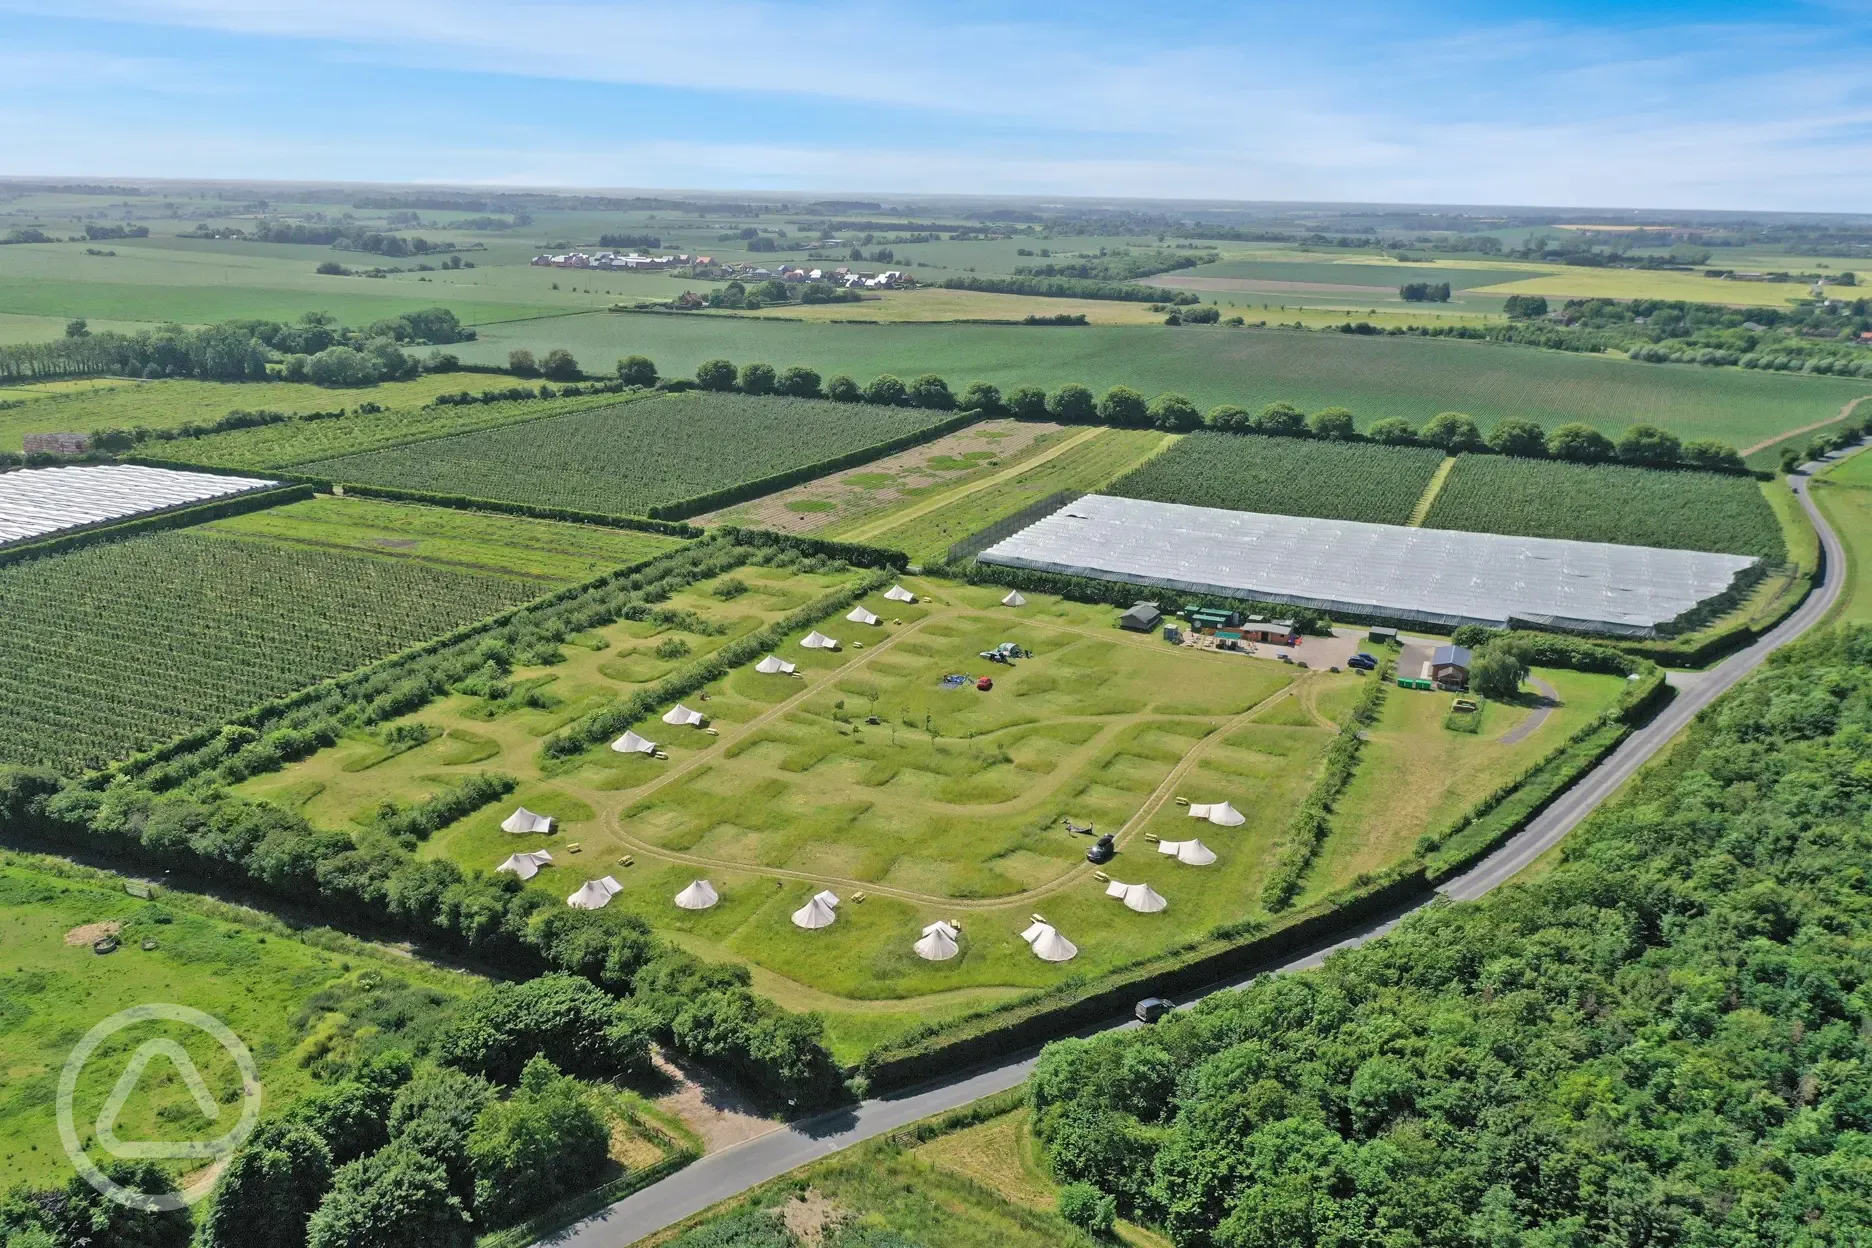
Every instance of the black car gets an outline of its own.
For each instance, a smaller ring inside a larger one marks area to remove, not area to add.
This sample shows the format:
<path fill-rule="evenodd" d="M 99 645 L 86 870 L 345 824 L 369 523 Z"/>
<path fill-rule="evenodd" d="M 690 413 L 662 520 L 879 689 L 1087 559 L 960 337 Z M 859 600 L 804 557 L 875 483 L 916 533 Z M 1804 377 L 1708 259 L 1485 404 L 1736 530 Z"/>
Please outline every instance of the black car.
<path fill-rule="evenodd" d="M 1140 1000 L 1135 1007 L 1134 1013 L 1137 1019 L 1144 1024 L 1153 1024 L 1158 1021 L 1166 1014 L 1175 1008 L 1175 1003 L 1166 999 L 1153 997 Z"/>
<path fill-rule="evenodd" d="M 1347 667 L 1374 670 L 1378 665 L 1378 660 L 1368 653 L 1360 652 L 1350 657 L 1346 662 Z"/>
<path fill-rule="evenodd" d="M 1095 844 L 1086 851 L 1086 859 L 1093 864 L 1100 864 L 1110 861 L 1115 855 L 1115 843 L 1113 834 L 1106 834 L 1099 837 Z"/>

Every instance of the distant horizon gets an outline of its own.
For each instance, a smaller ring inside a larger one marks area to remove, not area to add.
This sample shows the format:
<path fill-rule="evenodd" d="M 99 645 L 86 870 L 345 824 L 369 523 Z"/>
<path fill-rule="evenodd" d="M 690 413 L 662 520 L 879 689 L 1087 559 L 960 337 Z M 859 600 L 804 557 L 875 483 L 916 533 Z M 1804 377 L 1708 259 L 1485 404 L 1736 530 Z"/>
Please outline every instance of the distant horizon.
<path fill-rule="evenodd" d="M 889 0 L 452 0 L 447 6 L 395 0 L 0 0 L 9 35 L 0 53 L 0 169 L 115 169 L 118 177 L 495 186 L 731 186 L 790 196 L 824 185 L 875 185 L 893 196 L 978 195 L 1296 203 L 1625 204 L 1636 210 L 1849 213 L 1872 203 L 1872 13 L 1830 0 L 1763 6 L 1736 0 L 1527 0 L 1508 11 L 1476 2 L 1312 5 L 1276 0 L 1232 13 L 1174 4 L 1140 11 L 1101 0 L 1072 5 L 954 0 L 937 11 Z"/>
<path fill-rule="evenodd" d="M 1708 208 L 1685 205 L 1647 208 L 1622 205 L 1503 203 L 1392 200 L 1242 199 L 1199 197 L 1037 194 L 1011 191 L 991 193 L 915 192 L 824 187 L 791 189 L 720 186 L 675 186 L 480 182 L 289 177 L 203 177 L 84 172 L 26 173 L 0 173 L 0 189 L 17 183 L 32 186 L 103 186 L 115 184 L 139 188 L 345 190 L 370 189 L 522 195 L 576 195 L 630 198 L 689 197 L 802 208 L 847 201 L 882 204 L 876 211 L 893 212 L 925 206 L 957 207 L 975 203 L 1042 208 L 1053 204 L 1082 210 L 1103 207 L 1119 210 L 1176 209 L 1249 213 L 1258 210 L 1291 214 L 1311 209 L 1387 212 L 1409 211 L 1445 215 L 1547 215 L 1573 218 L 1553 224 L 1586 226 L 1661 225 L 1677 219 L 1815 218 L 1872 221 L 1872 211 L 1832 211 L 1820 209 Z M 1620 215 L 1631 216 L 1631 222 L 1608 219 Z"/>

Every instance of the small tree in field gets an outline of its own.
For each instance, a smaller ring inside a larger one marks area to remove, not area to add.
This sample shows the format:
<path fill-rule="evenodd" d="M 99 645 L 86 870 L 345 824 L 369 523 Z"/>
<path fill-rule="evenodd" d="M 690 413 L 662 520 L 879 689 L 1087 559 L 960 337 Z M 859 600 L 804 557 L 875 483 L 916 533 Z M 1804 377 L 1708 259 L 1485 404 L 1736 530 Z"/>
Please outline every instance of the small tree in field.
<path fill-rule="evenodd" d="M 1353 413 L 1344 407 L 1330 407 L 1314 413 L 1307 418 L 1308 429 L 1314 437 L 1327 440 L 1351 440 L 1357 436 Z"/>
<path fill-rule="evenodd" d="M 1475 692 L 1492 699 L 1503 700 L 1516 697 L 1527 674 L 1526 665 L 1509 647 L 1501 645 L 1488 645 L 1474 655 L 1470 670 L 1470 683 Z"/>
<path fill-rule="evenodd" d="M 1200 427 L 1202 420 L 1200 410 L 1185 396 L 1172 392 L 1159 396 L 1151 402 L 1149 409 L 1149 419 L 1152 427 L 1173 432 L 1185 432 Z"/>
<path fill-rule="evenodd" d="M 1089 423 L 1094 420 L 1097 414 L 1096 402 L 1091 391 L 1085 386 L 1075 383 L 1067 383 L 1052 393 L 1047 400 L 1047 411 L 1050 416 L 1064 423 Z"/>
<path fill-rule="evenodd" d="M 1097 408 L 1099 417 L 1108 424 L 1124 427 L 1142 427 L 1149 424 L 1149 410 L 1147 401 L 1142 394 L 1128 386 L 1115 385 L 1099 400 Z"/>
<path fill-rule="evenodd" d="M 1115 1199 L 1087 1183 L 1071 1183 L 1062 1188 L 1058 1196 L 1058 1207 L 1061 1218 L 1093 1235 L 1106 1236 L 1111 1234 L 1115 1221 Z"/>
<path fill-rule="evenodd" d="M 1038 386 L 1027 385 L 1018 387 L 1008 395 L 1007 404 L 1010 414 L 1019 419 L 1038 420 L 1046 419 L 1049 414 L 1046 392 Z"/>
<path fill-rule="evenodd" d="M 990 383 L 972 382 L 965 390 L 958 404 L 964 410 L 979 411 L 987 415 L 1000 415 L 1004 411 L 1001 393 L 998 387 Z"/>
<path fill-rule="evenodd" d="M 844 375 L 836 375 L 825 383 L 825 394 L 828 399 L 844 403 L 859 403 L 862 398 L 862 392 L 853 379 Z"/>
<path fill-rule="evenodd" d="M 617 366 L 618 378 L 626 385 L 647 388 L 654 387 L 658 380 L 658 373 L 654 362 L 642 355 L 633 355 L 619 360 Z"/>
<path fill-rule="evenodd" d="M 525 349 L 517 349 L 510 352 L 508 359 L 509 371 L 518 376 L 530 377 L 538 374 L 538 368 L 533 352 Z"/>
<path fill-rule="evenodd" d="M 776 391 L 787 396 L 802 398 L 815 398 L 821 395 L 821 380 L 819 374 L 811 368 L 793 365 L 780 374 L 775 384 Z"/>
<path fill-rule="evenodd" d="M 732 391 L 737 383 L 737 370 L 731 361 L 718 359 L 705 362 L 697 367 L 696 378 L 698 386 L 705 390 L 720 392 Z"/>
<path fill-rule="evenodd" d="M 559 381 L 568 381 L 577 379 L 580 375 L 580 368 L 575 358 L 570 351 L 564 348 L 553 348 L 546 356 L 541 364 L 541 370 L 546 377 Z"/>
<path fill-rule="evenodd" d="M 743 392 L 752 395 L 764 395 L 773 391 L 776 384 L 776 371 L 771 365 L 763 363 L 750 363 L 742 366 L 739 375 L 739 385 Z"/>
<path fill-rule="evenodd" d="M 881 375 L 866 385 L 863 392 L 863 401 L 868 404 L 883 406 L 902 405 L 907 402 L 907 386 L 898 378 L 891 375 Z"/>

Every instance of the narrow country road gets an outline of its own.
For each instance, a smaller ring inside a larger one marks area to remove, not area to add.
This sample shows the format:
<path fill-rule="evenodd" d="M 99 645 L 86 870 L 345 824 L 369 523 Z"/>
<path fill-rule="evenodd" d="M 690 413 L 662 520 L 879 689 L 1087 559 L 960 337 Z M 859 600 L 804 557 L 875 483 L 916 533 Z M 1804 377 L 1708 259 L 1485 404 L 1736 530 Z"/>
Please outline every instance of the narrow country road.
<path fill-rule="evenodd" d="M 1038 1055 L 1031 1053 L 1003 1064 L 950 1075 L 929 1084 L 809 1118 L 709 1156 L 543 1241 L 585 1248 L 619 1248 L 813 1160 L 1024 1082 Z M 1808 495 L 1806 475 L 1796 475 L 1789 482 L 1821 538 L 1822 557 L 1816 586 L 1801 607 L 1756 643 L 1734 653 L 1687 684 L 1652 721 L 1631 735 L 1603 762 L 1502 847 L 1437 891 L 1453 901 L 1470 901 L 1507 882 L 1555 845 L 1686 727 L 1700 711 L 1762 664 L 1773 651 L 1797 638 L 1821 621 L 1838 599 L 1843 581 L 1844 547 Z M 1361 944 L 1394 928 L 1405 914 L 1369 921 L 1340 938 L 1242 979 L 1214 985 L 1199 995 L 1241 986 L 1257 975 L 1316 967 L 1336 950 Z M 1110 1027 L 1136 1026 L 1127 1020 L 1112 1019 Z"/>

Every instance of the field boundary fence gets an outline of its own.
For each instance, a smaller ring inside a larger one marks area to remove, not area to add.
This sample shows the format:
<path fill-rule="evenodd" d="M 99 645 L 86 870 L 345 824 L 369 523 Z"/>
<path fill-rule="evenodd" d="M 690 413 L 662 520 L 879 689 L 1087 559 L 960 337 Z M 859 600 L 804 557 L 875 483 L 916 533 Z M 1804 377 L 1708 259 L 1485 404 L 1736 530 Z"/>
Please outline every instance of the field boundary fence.
<path fill-rule="evenodd" d="M 946 555 L 946 563 L 955 564 L 972 558 L 1003 539 L 1061 510 L 1084 496 L 1084 491 L 1069 491 L 1057 492 L 1010 515 L 950 546 Z"/>

